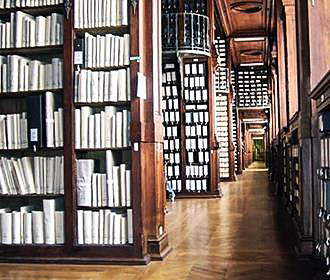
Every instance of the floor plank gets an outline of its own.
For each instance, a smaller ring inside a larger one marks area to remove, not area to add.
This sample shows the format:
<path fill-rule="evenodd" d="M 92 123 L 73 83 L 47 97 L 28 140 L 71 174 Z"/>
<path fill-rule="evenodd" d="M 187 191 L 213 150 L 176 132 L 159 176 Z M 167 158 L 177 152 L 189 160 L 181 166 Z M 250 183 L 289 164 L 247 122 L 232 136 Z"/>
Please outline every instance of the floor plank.
<path fill-rule="evenodd" d="M 60 280 L 84 280 L 109 279 L 142 280 L 149 279 L 164 280 L 179 279 L 200 280 L 204 279 L 231 280 L 262 280 L 266 279 L 279 280 L 309 280 L 313 279 L 311 267 L 307 264 L 296 262 L 292 248 L 285 238 L 285 233 L 281 232 L 281 220 L 276 201 L 271 192 L 268 182 L 266 170 L 259 164 L 255 164 L 244 173 L 236 183 L 222 183 L 223 197 L 219 199 L 197 200 L 177 200 L 169 206 L 169 213 L 167 217 L 167 226 L 173 251 L 163 262 L 154 262 L 146 266 L 102 266 L 46 265 L 30 265 L 0 264 L 0 279 L 21 280 L 31 279 Z"/>

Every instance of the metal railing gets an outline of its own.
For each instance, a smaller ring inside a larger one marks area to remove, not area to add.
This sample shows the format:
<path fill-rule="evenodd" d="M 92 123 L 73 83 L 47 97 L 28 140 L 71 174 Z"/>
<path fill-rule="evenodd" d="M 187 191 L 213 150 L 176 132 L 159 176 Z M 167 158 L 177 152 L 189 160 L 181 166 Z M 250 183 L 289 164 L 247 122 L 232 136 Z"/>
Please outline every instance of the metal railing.
<path fill-rule="evenodd" d="M 170 13 L 162 15 L 162 35 L 163 53 L 178 52 L 182 54 L 192 55 L 196 54 L 210 56 L 210 45 L 209 32 L 210 28 L 209 23 L 209 19 L 207 16 L 193 13 Z"/>

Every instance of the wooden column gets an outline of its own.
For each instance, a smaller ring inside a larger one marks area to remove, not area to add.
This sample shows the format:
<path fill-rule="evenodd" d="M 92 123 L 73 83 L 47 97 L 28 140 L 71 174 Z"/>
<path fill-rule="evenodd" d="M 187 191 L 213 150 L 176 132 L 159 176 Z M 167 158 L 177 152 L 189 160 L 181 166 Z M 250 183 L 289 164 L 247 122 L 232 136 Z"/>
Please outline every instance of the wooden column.
<path fill-rule="evenodd" d="M 285 47 L 284 24 L 282 16 L 283 16 L 282 8 L 279 4 L 277 8 L 279 13 L 277 24 L 277 38 L 278 60 L 278 67 L 279 89 L 279 113 L 280 111 L 279 117 L 280 131 L 287 126 L 287 103 L 286 80 L 286 66 L 285 51 Z"/>
<path fill-rule="evenodd" d="M 302 203 L 301 208 L 301 235 L 298 246 L 298 253 L 304 255 L 311 255 L 313 251 L 313 188 L 313 178 L 312 174 L 316 177 L 316 171 L 313 167 L 313 140 L 311 130 L 311 102 L 309 98 L 310 88 L 310 64 L 308 18 L 308 5 L 306 1 L 297 1 L 296 12 L 297 10 L 297 49 L 300 51 L 296 51 L 297 55 L 298 72 L 297 75 L 299 99 L 299 106 L 300 110 L 299 115 L 299 124 L 300 128 L 299 133 L 299 140 L 302 151 L 301 172 L 301 199 Z M 314 219 L 317 218 L 317 213 L 314 213 Z M 317 127 L 317 122 L 313 122 Z"/>
<path fill-rule="evenodd" d="M 297 51 L 296 28 L 296 9 L 294 0 L 283 0 L 284 10 L 285 10 L 286 30 L 286 39 L 287 61 L 288 77 L 287 81 L 288 85 L 288 100 L 289 108 L 288 106 L 289 121 L 295 114 L 299 109 L 298 84 L 297 86 Z"/>
<path fill-rule="evenodd" d="M 159 0 L 152 1 L 140 0 L 138 3 L 138 9 L 139 15 L 138 19 L 141 30 L 137 38 L 133 35 L 132 40 L 139 40 L 138 49 L 133 51 L 132 56 L 138 56 L 139 60 L 138 71 L 146 76 L 146 99 L 135 98 L 133 102 L 138 103 L 132 108 L 136 108 L 132 113 L 132 142 L 135 158 L 140 161 L 141 175 L 139 179 L 141 186 L 141 195 L 140 199 L 144 229 L 144 238 L 147 243 L 147 251 L 153 260 L 162 259 L 170 252 L 165 225 L 164 210 L 166 201 L 163 166 L 163 143 L 161 111 L 161 61 L 161 5 Z M 137 83 L 133 79 L 132 83 Z"/>

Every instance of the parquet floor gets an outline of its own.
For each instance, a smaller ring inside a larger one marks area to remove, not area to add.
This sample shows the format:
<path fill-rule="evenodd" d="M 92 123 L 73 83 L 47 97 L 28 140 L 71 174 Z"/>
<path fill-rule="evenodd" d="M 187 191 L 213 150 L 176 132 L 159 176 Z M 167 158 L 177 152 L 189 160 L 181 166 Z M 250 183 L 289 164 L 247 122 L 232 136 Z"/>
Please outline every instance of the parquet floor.
<path fill-rule="evenodd" d="M 281 226 L 281 216 L 278 211 L 276 200 L 271 193 L 267 178 L 267 174 L 260 164 L 254 164 L 251 169 L 247 171 L 235 183 L 223 183 L 222 188 L 224 195 L 221 199 L 199 200 L 178 200 L 170 206 L 167 218 L 167 226 L 173 250 L 164 262 L 154 262 L 146 266 L 103 266 L 43 265 L 28 265 L 0 264 L 0 279 L 21 280 L 31 279 L 72 280 L 95 280 L 99 279 L 132 280 L 152 279 L 159 280 L 179 280 L 183 279 L 196 280 L 210 279 L 215 280 L 309 280 L 314 279 L 308 263 L 297 263 L 294 258 L 293 251 L 286 239 L 286 235 Z"/>

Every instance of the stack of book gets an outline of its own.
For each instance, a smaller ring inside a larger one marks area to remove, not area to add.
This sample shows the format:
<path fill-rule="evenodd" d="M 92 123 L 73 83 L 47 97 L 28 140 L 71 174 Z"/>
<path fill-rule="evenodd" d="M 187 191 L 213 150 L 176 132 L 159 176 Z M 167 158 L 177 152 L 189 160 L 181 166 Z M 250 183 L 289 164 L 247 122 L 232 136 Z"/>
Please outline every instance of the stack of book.
<path fill-rule="evenodd" d="M 128 26 L 128 1 L 118 0 L 77 0 L 74 6 L 74 28 L 92 28 L 109 27 Z"/>
<path fill-rule="evenodd" d="M 28 124 L 26 116 L 26 112 L 21 113 L 13 114 L 6 114 L 0 115 L 0 149 L 9 149 L 7 150 L 16 149 L 24 149 L 28 148 Z"/>
<path fill-rule="evenodd" d="M 14 0 L 16 1 L 8 0 L 0 0 L 0 9 L 22 8 L 29 7 L 36 7 L 49 6 L 54 5 L 63 4 L 63 0 L 37 0 L 39 1 L 33 0 Z"/>
<path fill-rule="evenodd" d="M 51 157 L 37 157 L 8 158 L 2 157 L 0 159 L 0 194 L 5 195 L 21 195 L 36 194 L 40 195 L 55 194 L 64 194 L 64 161 L 63 156 Z"/>
<path fill-rule="evenodd" d="M 130 69 L 124 69 L 109 71 L 93 71 L 84 69 L 80 71 L 76 71 L 75 76 L 75 102 L 82 103 L 90 103 L 113 102 L 131 101 L 130 88 Z"/>
<path fill-rule="evenodd" d="M 130 123 L 131 115 L 128 110 L 118 110 L 118 108 L 114 106 L 105 106 L 105 110 L 97 113 L 93 112 L 93 108 L 88 106 L 83 106 L 80 108 L 75 110 L 76 131 L 75 136 L 76 149 L 93 149 L 116 148 L 126 148 L 130 146 Z"/>
<path fill-rule="evenodd" d="M 6 22 L 0 23 L 0 38 L 2 38 L 0 45 L 0 48 L 13 48 L 36 47 L 59 45 L 63 44 L 63 15 L 57 13 L 53 13 L 48 16 L 39 16 L 35 17 L 29 14 L 19 11 L 11 13 L 11 17 L 10 22 Z"/>
<path fill-rule="evenodd" d="M 95 160 L 91 159 L 83 159 L 77 160 L 77 205 L 84 207 L 131 207 L 131 170 L 128 170 L 126 164 L 114 165 L 112 151 L 107 151 L 107 160 L 106 173 L 95 173 Z"/>
<path fill-rule="evenodd" d="M 63 203 L 58 199 L 43 199 L 43 210 L 34 210 L 34 206 L 23 206 L 16 210 L 12 210 L 8 208 L 0 208 L 0 243 L 8 245 L 15 244 L 46 244 L 50 245 L 59 244 L 64 244 L 64 218 Z"/>
<path fill-rule="evenodd" d="M 19 92 L 52 89 L 59 89 L 63 87 L 63 59 L 59 58 L 52 58 L 50 62 L 35 60 L 17 55 L 10 55 L 6 56 L 0 56 L 0 93 L 11 92 Z"/>
<path fill-rule="evenodd" d="M 131 209 L 127 209 L 127 212 L 123 214 L 123 213 L 113 211 L 109 209 L 101 209 L 97 211 L 87 210 L 77 210 L 78 239 L 78 245 L 118 245 L 133 244 L 133 218 Z"/>

